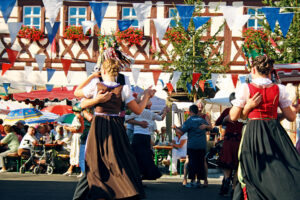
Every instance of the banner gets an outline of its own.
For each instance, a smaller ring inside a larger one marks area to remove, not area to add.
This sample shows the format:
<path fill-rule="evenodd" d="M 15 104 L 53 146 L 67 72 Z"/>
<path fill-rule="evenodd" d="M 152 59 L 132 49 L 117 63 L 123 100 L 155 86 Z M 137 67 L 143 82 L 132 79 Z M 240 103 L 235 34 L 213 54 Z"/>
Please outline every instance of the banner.
<path fill-rule="evenodd" d="M 237 30 L 241 29 L 244 25 L 249 19 L 252 16 L 250 15 L 245 15 L 239 14 L 241 7 L 225 6 L 221 6 L 221 10 L 228 26 L 230 29 L 231 30 Z"/>
<path fill-rule="evenodd" d="M 43 0 L 43 3 L 45 8 L 45 12 L 46 18 L 48 18 L 50 22 L 51 26 L 53 26 L 55 21 L 56 21 L 57 16 L 59 11 L 62 6 L 63 2 L 63 0 Z"/>
<path fill-rule="evenodd" d="M 157 85 L 157 82 L 161 73 L 161 70 L 152 70 L 153 76 L 153 78 L 155 86 Z"/>
<path fill-rule="evenodd" d="M 238 79 L 238 75 L 236 74 L 232 74 L 231 76 L 233 83 L 235 89 L 237 84 Z"/>
<path fill-rule="evenodd" d="M 46 57 L 47 56 L 43 55 L 36 54 L 35 57 L 37 63 L 39 68 L 40 74 L 42 72 L 44 65 Z"/>
<path fill-rule="evenodd" d="M 178 71 L 174 71 L 173 73 L 173 77 L 172 78 L 171 83 L 175 90 L 176 90 L 176 87 L 177 83 L 179 80 L 182 73 L 183 72 Z"/>
<path fill-rule="evenodd" d="M 195 86 L 196 82 L 197 82 L 201 75 L 201 73 L 193 73 L 192 87 L 193 86 Z"/>
<path fill-rule="evenodd" d="M 163 88 L 164 86 L 165 85 L 163 80 L 161 79 L 158 80 L 161 82 Z"/>
<path fill-rule="evenodd" d="M 25 66 L 24 69 L 24 74 L 25 72 L 24 77 L 25 79 L 29 79 L 28 78 L 32 72 L 33 71 L 33 67 L 31 66 Z"/>
<path fill-rule="evenodd" d="M 133 68 L 131 69 L 133 78 L 135 83 L 135 85 L 137 85 L 138 77 L 139 79 L 139 74 L 141 69 L 139 68 Z"/>
<path fill-rule="evenodd" d="M 271 30 L 273 31 L 271 32 L 274 32 L 277 19 L 278 15 L 280 11 L 280 8 L 272 7 L 264 7 L 261 9 L 262 11 L 265 15 Z"/>
<path fill-rule="evenodd" d="M 87 62 L 85 62 L 86 68 L 86 72 L 88 77 L 89 76 L 93 73 L 94 67 L 95 67 L 97 63 Z"/>
<path fill-rule="evenodd" d="M 282 33 L 284 37 L 286 37 L 286 33 L 287 34 L 293 19 L 294 15 L 294 13 L 282 13 L 277 16 L 277 17 Z M 299 35 L 298 36 L 299 38 Z"/>
<path fill-rule="evenodd" d="M 45 26 L 48 34 L 49 43 L 52 44 L 53 41 L 58 30 L 60 23 L 61 22 L 55 22 L 52 28 L 51 24 L 49 22 L 45 22 Z"/>
<path fill-rule="evenodd" d="M 2 14 L 2 15 L 4 19 L 4 20 L 6 24 L 8 20 L 15 5 L 16 1 L 17 0 L 1 0 L 0 3 L 0 7 Z"/>
<path fill-rule="evenodd" d="M 101 28 L 101 25 L 107 9 L 108 5 L 108 3 L 103 3 L 89 2 L 90 5 L 92 10 L 93 10 L 94 15 L 99 29 Z"/>
<path fill-rule="evenodd" d="M 191 84 L 187 82 L 186 85 L 187 89 L 189 94 L 191 94 L 192 89 L 192 85 Z"/>
<path fill-rule="evenodd" d="M 72 61 L 71 59 L 65 59 L 61 58 L 61 63 L 62 63 L 65 74 L 66 77 L 68 74 L 68 72 L 70 68 Z"/>
<path fill-rule="evenodd" d="M 212 80 L 207 80 L 206 83 L 207 81 L 211 88 L 213 88 L 216 92 L 216 88 L 215 85 L 214 85 Z"/>
<path fill-rule="evenodd" d="M 152 5 L 151 4 L 143 3 L 133 3 L 133 7 L 135 11 L 139 24 L 139 28 L 142 28 L 144 26 L 144 22 L 147 17 L 150 17 L 151 9 Z"/>
<path fill-rule="evenodd" d="M 173 89 L 173 87 L 171 83 L 167 83 L 166 85 L 169 93 L 171 96 Z"/>
<path fill-rule="evenodd" d="M 88 30 L 93 28 L 96 23 L 96 21 L 83 21 L 82 20 L 81 25 L 82 23 L 83 33 L 86 34 Z"/>
<path fill-rule="evenodd" d="M 194 11 L 195 7 L 194 5 L 178 5 L 177 3 L 176 7 L 180 18 L 180 21 L 185 30 L 187 30 L 192 16 Z"/>
<path fill-rule="evenodd" d="M 135 20 L 124 19 L 122 20 L 117 20 L 118 26 L 120 31 L 122 31 L 126 30 L 131 26 L 134 21 Z"/>
<path fill-rule="evenodd" d="M 212 84 L 215 89 L 217 81 L 217 80 L 219 76 L 219 74 L 213 73 L 211 75 Z"/>
<path fill-rule="evenodd" d="M 57 50 L 56 45 L 56 41 L 55 37 L 54 37 L 51 47 L 50 52 L 50 56 L 51 58 L 55 58 L 56 56 L 56 48 Z"/>
<path fill-rule="evenodd" d="M 205 88 L 205 81 L 207 80 L 199 80 L 199 85 L 203 92 L 204 92 Z"/>
<path fill-rule="evenodd" d="M 48 92 L 51 92 L 54 86 L 53 84 L 46 84 L 46 88 Z"/>
<path fill-rule="evenodd" d="M 158 36 L 160 42 L 162 40 L 169 25 L 171 20 L 171 18 L 163 18 L 161 19 L 153 19 L 154 24 L 156 29 L 157 36 Z"/>
<path fill-rule="evenodd" d="M 194 17 L 193 19 L 194 25 L 196 30 L 206 23 L 210 20 L 210 17 Z"/>
<path fill-rule="evenodd" d="M 246 76 L 240 76 L 239 79 L 241 83 L 241 84 L 246 83 Z"/>
<path fill-rule="evenodd" d="M 47 68 L 47 82 L 49 82 L 56 70 L 54 69 Z"/>
<path fill-rule="evenodd" d="M 6 63 L 2 63 L 2 77 L 4 75 L 6 71 L 12 67 L 12 64 Z"/>
<path fill-rule="evenodd" d="M 11 44 L 13 44 L 16 38 L 19 31 L 20 30 L 23 23 L 21 22 L 9 22 L 8 25 L 8 27 L 10 35 L 11 40 Z"/>
<path fill-rule="evenodd" d="M 9 83 L 3 83 L 3 86 L 6 94 L 8 94 L 8 88 L 9 88 L 11 84 Z"/>
<path fill-rule="evenodd" d="M 32 85 L 26 85 L 25 88 L 26 92 L 29 93 L 30 93 L 32 89 Z"/>
<path fill-rule="evenodd" d="M 6 50 L 8 55 L 8 58 L 9 60 L 12 65 L 13 66 L 17 57 L 19 53 L 20 52 L 10 49 L 7 48 Z"/>

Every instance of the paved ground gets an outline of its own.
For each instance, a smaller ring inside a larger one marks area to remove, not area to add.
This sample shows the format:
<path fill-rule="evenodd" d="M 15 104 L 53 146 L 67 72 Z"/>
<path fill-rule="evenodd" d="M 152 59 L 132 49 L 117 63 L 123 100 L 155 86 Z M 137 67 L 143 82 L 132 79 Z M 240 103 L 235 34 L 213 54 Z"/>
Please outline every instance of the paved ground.
<path fill-rule="evenodd" d="M 9 173 L 0 174 L 0 200 L 20 200 L 18 199 L 27 200 L 68 200 L 72 199 L 72 196 L 75 189 L 77 180 L 76 176 L 67 177 L 62 175 L 38 175 L 28 174 L 20 175 L 20 174 L 11 172 Z M 144 184 L 146 185 L 145 189 L 147 197 L 146 200 L 162 200 L 166 199 L 171 200 L 191 200 L 195 199 L 222 200 L 229 200 L 229 197 L 220 197 L 218 194 L 222 178 L 219 174 L 211 174 L 209 180 L 209 187 L 195 189 L 185 188 L 181 186 L 181 178 L 178 176 L 165 176 L 155 181 L 145 181 Z"/>

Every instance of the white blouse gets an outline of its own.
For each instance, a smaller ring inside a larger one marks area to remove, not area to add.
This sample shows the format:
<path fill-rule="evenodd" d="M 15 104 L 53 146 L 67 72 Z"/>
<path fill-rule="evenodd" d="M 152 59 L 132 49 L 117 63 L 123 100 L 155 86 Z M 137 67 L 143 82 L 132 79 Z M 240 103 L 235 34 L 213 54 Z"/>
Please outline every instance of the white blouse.
<path fill-rule="evenodd" d="M 101 83 L 100 82 L 99 78 L 93 78 L 82 90 L 86 98 L 95 98 L 97 94 L 97 83 Z M 125 101 L 126 104 L 134 100 L 134 97 L 132 96 L 132 92 L 130 88 L 130 84 L 129 80 L 127 76 L 125 76 L 125 85 L 123 85 L 122 94 L 121 92 L 122 97 L 122 101 Z M 108 86 L 114 86 L 119 84 L 115 82 L 106 81 L 102 82 L 102 83 Z"/>
<path fill-rule="evenodd" d="M 235 98 L 232 102 L 231 101 L 232 105 L 243 108 L 250 97 L 250 93 L 249 88 L 247 83 L 243 83 L 240 87 L 236 89 L 235 94 L 236 100 Z M 288 99 L 289 95 L 286 91 L 285 88 L 285 86 L 280 84 L 277 84 L 279 88 L 279 107 L 284 108 L 289 106 L 292 104 L 291 100 Z M 270 79 L 266 78 L 256 78 L 252 80 L 253 83 L 257 85 L 268 85 L 272 83 L 272 82 Z"/>

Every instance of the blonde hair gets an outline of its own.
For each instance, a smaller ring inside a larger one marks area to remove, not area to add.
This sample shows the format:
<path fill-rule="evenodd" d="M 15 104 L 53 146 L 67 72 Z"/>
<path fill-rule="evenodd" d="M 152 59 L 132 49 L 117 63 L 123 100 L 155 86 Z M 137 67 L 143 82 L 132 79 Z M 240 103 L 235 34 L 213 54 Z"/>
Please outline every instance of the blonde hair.
<path fill-rule="evenodd" d="M 102 65 L 102 66 L 106 71 L 109 75 L 113 76 L 117 76 L 120 70 L 119 62 L 117 60 L 113 59 L 108 59 L 104 61 Z"/>

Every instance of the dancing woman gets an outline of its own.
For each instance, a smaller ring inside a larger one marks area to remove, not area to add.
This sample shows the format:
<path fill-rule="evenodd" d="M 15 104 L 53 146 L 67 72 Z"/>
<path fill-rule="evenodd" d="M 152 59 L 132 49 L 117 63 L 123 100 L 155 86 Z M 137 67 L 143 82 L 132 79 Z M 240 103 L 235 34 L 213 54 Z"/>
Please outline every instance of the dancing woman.
<path fill-rule="evenodd" d="M 253 62 L 251 70 L 253 82 L 249 84 L 243 84 L 236 90 L 236 98 L 233 102 L 233 106 L 230 112 L 230 116 L 231 120 L 235 121 L 241 116 L 248 116 L 249 121 L 244 128 L 239 153 L 239 159 L 238 178 L 240 183 L 235 190 L 233 199 L 238 200 L 243 199 L 256 199 L 271 200 L 275 199 L 282 200 L 292 200 L 299 199 L 300 193 L 300 157 L 285 130 L 281 125 L 278 119 L 277 108 L 281 109 L 283 117 L 290 121 L 294 121 L 296 116 L 284 86 L 272 83 L 270 79 L 274 61 L 266 56 L 259 56 Z"/>

